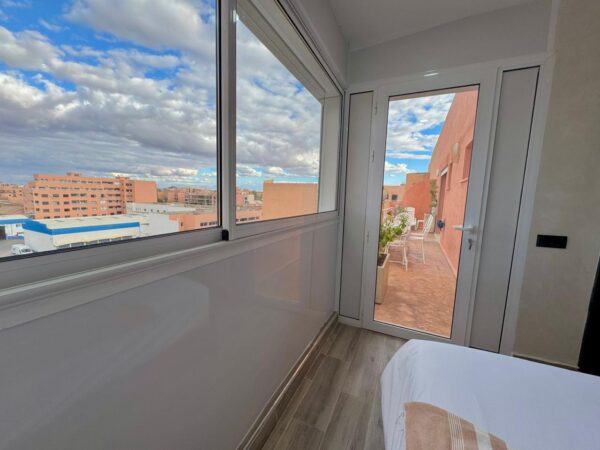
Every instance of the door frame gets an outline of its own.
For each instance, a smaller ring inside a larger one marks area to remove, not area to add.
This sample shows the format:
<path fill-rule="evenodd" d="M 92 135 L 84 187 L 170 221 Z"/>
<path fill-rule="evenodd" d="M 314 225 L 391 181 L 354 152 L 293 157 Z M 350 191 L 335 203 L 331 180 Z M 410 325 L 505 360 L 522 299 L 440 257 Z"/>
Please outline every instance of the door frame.
<path fill-rule="evenodd" d="M 366 223 L 363 256 L 363 280 L 361 296 L 361 324 L 364 328 L 407 339 L 416 338 L 450 342 L 461 345 L 468 345 L 481 247 L 479 241 L 484 226 L 485 206 L 487 195 L 487 181 L 490 172 L 493 140 L 492 132 L 495 121 L 495 101 L 499 73 L 498 68 L 488 66 L 429 73 L 413 78 L 382 85 L 374 89 L 374 101 L 371 126 L 371 157 L 368 177 Z M 467 249 L 467 240 L 463 239 L 461 245 L 461 258 L 458 276 L 451 336 L 449 339 L 373 320 L 377 265 L 377 253 L 381 200 L 381 194 L 383 185 L 387 127 L 388 104 L 389 98 L 423 92 L 432 92 L 474 85 L 479 85 L 479 93 L 473 143 L 471 168 L 464 223 L 476 226 L 473 236 L 475 241 L 472 250 Z"/>

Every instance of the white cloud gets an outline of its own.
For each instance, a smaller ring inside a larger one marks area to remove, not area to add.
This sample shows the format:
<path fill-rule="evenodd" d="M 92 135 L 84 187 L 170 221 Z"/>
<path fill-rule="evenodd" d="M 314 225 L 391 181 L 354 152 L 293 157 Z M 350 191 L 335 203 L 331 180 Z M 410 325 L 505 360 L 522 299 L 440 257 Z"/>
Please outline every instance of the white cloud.
<path fill-rule="evenodd" d="M 386 174 L 401 174 L 414 173 L 415 171 L 416 170 L 409 169 L 406 163 L 396 163 L 398 164 L 387 162 L 389 161 L 385 161 L 385 166 L 384 170 Z"/>
<path fill-rule="evenodd" d="M 2 0 L 1 5 L 6 8 L 30 8 L 31 6 L 31 1 L 27 0 Z"/>
<path fill-rule="evenodd" d="M 391 150 L 388 149 L 386 153 L 386 157 L 401 159 L 420 160 L 431 160 L 431 155 L 427 153 L 419 153 L 403 152 Z"/>
<path fill-rule="evenodd" d="M 408 152 L 431 151 L 437 142 L 438 134 L 431 131 L 444 122 L 455 94 L 445 94 L 409 99 L 394 100 L 390 102 L 388 118 L 388 132 L 386 146 L 388 150 L 388 156 L 391 156 L 391 152 Z"/>
<path fill-rule="evenodd" d="M 117 173 L 175 183 L 191 183 L 194 179 L 215 182 L 216 172 L 204 172 L 216 165 L 216 141 L 214 23 L 205 23 L 198 13 L 212 14 L 197 2 L 162 0 L 76 0 L 66 13 L 69 20 L 89 26 L 112 41 L 106 50 L 93 47 L 92 40 L 83 45 L 76 38 L 59 47 L 39 31 L 28 30 L 16 32 L 0 26 L 0 60 L 10 68 L 0 72 L 0 147 L 9 149 L 14 157 L 0 166 L 0 180 L 13 179 L 27 181 L 31 173 L 61 173 L 71 169 L 95 175 Z M 270 52 L 239 23 L 238 36 L 239 75 L 237 159 L 239 176 L 256 178 L 266 175 L 287 175 L 313 179 L 318 176 L 320 135 L 320 103 L 298 85 L 297 81 Z M 120 38 L 150 49 L 134 49 L 120 43 Z M 46 24 L 53 26 L 52 18 L 46 17 Z"/>
<path fill-rule="evenodd" d="M 36 31 L 24 31 L 14 34 L 5 27 L 0 26 L 0 60 L 12 67 L 26 69 L 45 69 L 48 63 L 60 57 L 61 52 L 52 45 L 45 36 Z"/>
<path fill-rule="evenodd" d="M 237 149 L 238 161 L 247 164 L 259 164 L 263 166 L 280 168 L 288 174 L 313 177 L 318 175 L 320 142 L 321 105 L 308 91 L 299 88 L 299 83 L 266 47 L 262 45 L 242 23 L 238 21 L 237 66 L 239 75 L 237 105 L 238 111 L 237 126 L 238 134 Z"/>
<path fill-rule="evenodd" d="M 275 166 L 271 166 L 267 168 L 266 172 L 271 175 L 285 176 L 289 175 L 288 174 L 283 168 Z"/>
<path fill-rule="evenodd" d="M 39 20 L 40 25 L 41 25 L 48 30 L 54 32 L 59 32 L 64 30 L 64 27 L 54 24 L 50 23 L 43 19 Z"/>
<path fill-rule="evenodd" d="M 191 177 L 195 177 L 199 171 L 197 169 L 185 168 L 173 168 L 161 167 L 157 167 L 150 170 L 150 174 L 156 176 L 164 176 Z"/>
<path fill-rule="evenodd" d="M 238 163 L 236 167 L 236 174 L 237 176 L 246 177 L 260 177 L 262 176 L 262 172 L 248 165 Z"/>
<path fill-rule="evenodd" d="M 98 31 L 108 33 L 122 39 L 144 46 L 155 49 L 172 48 L 191 51 L 198 55 L 212 56 L 214 52 L 214 27 L 204 23 L 200 16 L 200 12 L 210 13 L 208 7 L 202 7 L 200 3 L 182 0 L 76 0 L 71 8 L 66 14 L 66 18 L 74 22 L 85 24 Z"/>

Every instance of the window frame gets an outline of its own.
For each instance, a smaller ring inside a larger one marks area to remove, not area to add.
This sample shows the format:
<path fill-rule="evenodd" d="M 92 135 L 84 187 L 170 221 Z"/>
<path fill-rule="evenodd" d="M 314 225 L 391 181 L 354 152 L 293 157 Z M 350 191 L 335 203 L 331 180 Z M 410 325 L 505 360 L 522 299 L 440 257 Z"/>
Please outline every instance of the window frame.
<path fill-rule="evenodd" d="M 236 126 L 237 104 L 236 100 L 237 92 L 236 48 L 237 44 L 236 24 L 239 19 L 237 11 L 237 0 L 221 0 L 223 14 L 221 23 L 224 34 L 221 38 L 223 60 L 227 61 L 229 72 L 224 79 L 228 82 L 223 84 L 223 94 L 227 97 L 228 101 L 223 100 L 224 122 L 228 124 L 227 143 L 223 148 L 223 157 L 227 162 L 226 174 L 228 185 L 222 187 L 227 190 L 227 196 L 222 197 L 226 203 L 223 207 L 223 219 L 224 239 L 233 240 L 285 229 L 293 228 L 329 220 L 333 217 L 339 217 L 339 208 L 342 144 L 342 124 L 345 94 L 339 83 L 322 59 L 311 41 L 296 23 L 291 12 L 287 10 L 280 0 L 272 0 L 272 7 L 277 8 L 285 17 L 293 30 L 303 42 L 309 52 L 334 86 L 340 99 L 339 112 L 339 121 L 336 157 L 336 175 L 335 180 L 329 180 L 335 187 L 335 200 L 334 209 L 320 212 L 318 209 L 321 203 L 322 169 L 321 162 L 323 158 L 323 127 L 321 127 L 321 136 L 317 212 L 309 214 L 251 222 L 240 223 L 236 222 L 236 145 L 237 133 Z M 261 30 L 264 35 L 275 32 L 269 27 Z M 323 106 L 322 102 L 321 124 L 324 119 Z M 278 35 L 274 39 L 281 39 Z"/>
<path fill-rule="evenodd" d="M 340 95 L 339 134 L 335 158 L 337 162 L 336 177 L 329 182 L 335 183 L 335 209 L 306 215 L 240 224 L 236 224 L 236 161 L 235 157 L 236 129 L 236 14 L 237 0 L 215 0 L 216 80 L 216 126 L 217 218 L 217 226 L 201 229 L 138 238 L 120 242 L 99 243 L 83 247 L 68 248 L 45 252 L 0 258 L 0 298 L 4 293 L 27 289 L 27 285 L 59 278 L 70 279 L 92 271 L 120 264 L 135 264 L 146 259 L 197 248 L 208 247 L 219 242 L 301 227 L 328 221 L 339 216 L 340 202 L 340 181 L 342 174 L 342 159 L 343 119 L 345 100 L 345 92 L 304 28 L 298 25 L 301 21 L 291 7 L 280 0 L 272 0 L 273 6 L 279 8 L 331 81 Z"/>

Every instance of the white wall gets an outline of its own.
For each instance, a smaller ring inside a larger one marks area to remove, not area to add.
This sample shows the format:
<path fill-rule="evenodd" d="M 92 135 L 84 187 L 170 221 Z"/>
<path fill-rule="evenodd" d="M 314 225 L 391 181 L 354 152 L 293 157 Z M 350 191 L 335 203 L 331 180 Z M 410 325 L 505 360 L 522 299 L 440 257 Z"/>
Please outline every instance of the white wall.
<path fill-rule="evenodd" d="M 576 366 L 596 268 L 600 252 L 600 177 L 597 172 L 600 167 L 600 105 L 600 3 L 596 0 L 561 0 L 555 46 L 557 56 L 545 133 L 521 297 L 515 349 L 515 353 Z M 535 247 L 536 234 L 568 235 L 567 249 L 561 250 Z"/>
<path fill-rule="evenodd" d="M 256 238 L 256 248 L 203 266 L 194 258 L 126 276 L 114 283 L 83 288 L 75 295 L 82 298 L 151 276 L 149 281 L 70 309 L 0 331 L 0 398 L 0 448 L 23 449 L 41 448 L 46 449 L 232 449 L 237 445 L 274 391 L 333 310 L 336 270 L 337 219 L 329 222 L 282 234 L 275 242 L 273 236 Z M 225 248 L 247 244 L 221 243 L 215 245 Z M 38 303 L 51 302 L 55 299 L 37 299 Z"/>
<path fill-rule="evenodd" d="M 178 220 L 170 219 L 168 214 L 156 213 L 146 213 L 141 216 L 147 218 L 147 224 L 140 220 L 140 232 L 141 236 L 152 236 L 169 233 L 174 233 L 179 231 L 179 224 Z"/>
<path fill-rule="evenodd" d="M 33 251 L 38 252 L 51 251 L 56 250 L 51 235 L 34 231 L 28 230 L 24 230 L 24 244 L 29 246 Z"/>
<path fill-rule="evenodd" d="M 518 56 L 546 52 L 551 8 L 551 0 L 539 0 L 532 3 L 467 18 L 397 39 L 375 46 L 350 52 L 348 59 L 348 81 L 350 85 L 360 83 L 404 76 L 435 69 L 439 70 Z"/>
<path fill-rule="evenodd" d="M 328 1 L 324 0 L 287 0 L 298 12 L 310 35 L 335 76 L 342 85 L 346 84 L 348 45 L 340 30 L 332 10 Z"/>

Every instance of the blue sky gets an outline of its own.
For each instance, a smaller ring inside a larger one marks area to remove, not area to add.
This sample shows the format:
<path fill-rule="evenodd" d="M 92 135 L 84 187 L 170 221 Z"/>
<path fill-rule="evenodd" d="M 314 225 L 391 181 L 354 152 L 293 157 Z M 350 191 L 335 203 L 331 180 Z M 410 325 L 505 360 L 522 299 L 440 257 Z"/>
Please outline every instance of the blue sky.
<path fill-rule="evenodd" d="M 0 0 L 0 148 L 4 157 L 0 169 L 0 182 L 26 183 L 33 173 L 79 171 L 92 175 L 126 174 L 134 178 L 155 180 L 161 185 L 216 187 L 215 46 L 214 0 L 70 0 L 66 1 Z M 320 124 L 320 105 L 287 70 L 242 24 L 238 22 L 238 185 L 259 190 L 264 179 L 295 182 L 316 182 L 318 175 Z"/>
<path fill-rule="evenodd" d="M 407 173 L 427 171 L 433 150 L 443 127 L 446 117 L 454 96 L 453 93 L 433 96 L 392 100 L 389 105 L 384 180 L 385 185 L 397 185 L 405 182 Z"/>

